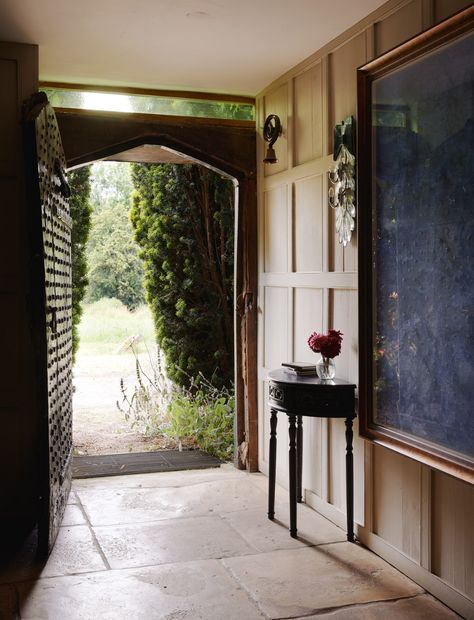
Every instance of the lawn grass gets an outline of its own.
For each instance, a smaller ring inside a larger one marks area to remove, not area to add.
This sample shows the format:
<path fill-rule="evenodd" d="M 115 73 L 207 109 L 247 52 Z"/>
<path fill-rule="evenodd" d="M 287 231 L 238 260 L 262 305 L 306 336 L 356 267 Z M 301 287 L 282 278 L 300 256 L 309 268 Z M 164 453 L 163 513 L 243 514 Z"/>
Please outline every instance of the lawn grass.
<path fill-rule="evenodd" d="M 94 303 L 84 305 L 83 313 L 79 327 L 79 353 L 87 355 L 104 355 L 116 353 L 123 343 L 132 336 L 140 335 L 140 342 L 133 347 L 137 353 L 153 348 L 155 341 L 153 321 L 149 308 L 145 305 L 141 306 L 131 313 L 126 306 L 116 299 L 104 298 Z"/>

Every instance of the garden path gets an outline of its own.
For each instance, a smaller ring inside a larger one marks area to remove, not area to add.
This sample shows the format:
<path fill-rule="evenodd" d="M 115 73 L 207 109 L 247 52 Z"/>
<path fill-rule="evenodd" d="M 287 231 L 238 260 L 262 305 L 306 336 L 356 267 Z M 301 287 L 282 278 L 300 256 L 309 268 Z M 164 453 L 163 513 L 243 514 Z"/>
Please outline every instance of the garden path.
<path fill-rule="evenodd" d="M 122 400 L 120 381 L 123 377 L 126 389 L 130 395 L 136 382 L 135 367 L 135 356 L 131 352 L 102 355 L 85 353 L 79 350 L 73 372 L 74 393 L 73 402 L 73 433 L 74 455 L 98 455 L 134 452 L 143 452 L 160 449 L 175 448 L 177 444 L 165 437 L 151 438 L 133 430 L 125 419 L 124 414 L 118 410 L 116 402 Z M 143 352 L 139 357 L 142 363 L 146 365 L 148 354 Z"/>

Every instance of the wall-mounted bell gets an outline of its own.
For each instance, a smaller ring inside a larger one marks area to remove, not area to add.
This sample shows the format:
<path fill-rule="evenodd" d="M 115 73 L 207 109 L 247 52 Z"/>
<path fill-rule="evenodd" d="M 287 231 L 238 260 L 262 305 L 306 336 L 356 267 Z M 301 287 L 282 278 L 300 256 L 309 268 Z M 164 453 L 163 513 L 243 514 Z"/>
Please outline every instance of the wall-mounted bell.
<path fill-rule="evenodd" d="M 281 122 L 277 115 L 271 114 L 265 120 L 263 131 L 263 138 L 269 143 L 265 157 L 263 161 L 265 163 L 272 164 L 277 163 L 278 160 L 273 146 L 276 141 L 282 132 Z"/>
<path fill-rule="evenodd" d="M 263 161 L 265 163 L 271 163 L 269 164 L 277 163 L 278 160 L 276 156 L 276 153 L 273 147 L 268 147 L 266 153 L 266 155 Z"/>

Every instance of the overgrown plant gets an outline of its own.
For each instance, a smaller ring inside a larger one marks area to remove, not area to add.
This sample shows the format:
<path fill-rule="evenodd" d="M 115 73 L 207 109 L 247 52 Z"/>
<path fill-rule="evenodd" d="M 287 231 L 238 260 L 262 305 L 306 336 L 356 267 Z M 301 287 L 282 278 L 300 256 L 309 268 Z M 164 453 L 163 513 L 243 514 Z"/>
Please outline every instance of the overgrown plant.
<path fill-rule="evenodd" d="M 78 349 L 79 343 L 78 328 L 83 311 L 82 304 L 88 283 L 87 270 L 86 245 L 91 227 L 91 215 L 90 194 L 91 190 L 90 179 L 90 166 L 68 172 L 68 181 L 71 189 L 70 206 L 70 212 L 73 223 L 71 240 L 72 282 L 72 350 L 74 359 Z"/>
<path fill-rule="evenodd" d="M 203 380 L 196 392 L 182 388 L 176 391 L 168 408 L 170 419 L 169 423 L 164 429 L 164 434 L 179 441 L 186 440 L 194 440 L 201 449 L 223 460 L 231 460 L 233 455 L 233 424 L 235 407 L 234 393 L 226 388 L 216 388 Z"/>
<path fill-rule="evenodd" d="M 131 426 L 147 435 L 163 435 L 176 441 L 179 446 L 195 446 L 223 460 L 232 460 L 234 446 L 233 431 L 235 404 L 233 389 L 215 387 L 201 374 L 195 379 L 190 378 L 189 387 L 185 388 L 173 384 L 165 375 L 163 357 L 159 352 L 153 361 L 151 374 L 146 372 L 136 355 L 136 374 L 137 382 L 130 397 L 122 379 L 121 382 L 122 401 L 116 404 Z"/>

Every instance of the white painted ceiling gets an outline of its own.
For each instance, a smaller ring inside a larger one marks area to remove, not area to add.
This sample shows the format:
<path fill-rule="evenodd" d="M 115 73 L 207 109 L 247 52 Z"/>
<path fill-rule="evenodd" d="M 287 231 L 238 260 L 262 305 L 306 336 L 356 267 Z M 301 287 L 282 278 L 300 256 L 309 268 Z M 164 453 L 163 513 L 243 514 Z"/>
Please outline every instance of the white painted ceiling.
<path fill-rule="evenodd" d="M 249 95 L 255 95 L 275 79 L 382 4 L 384 0 L 0 0 L 0 40 L 39 44 L 40 53 L 40 79 L 47 81 L 154 88 L 165 88 Z"/>

